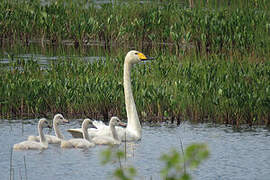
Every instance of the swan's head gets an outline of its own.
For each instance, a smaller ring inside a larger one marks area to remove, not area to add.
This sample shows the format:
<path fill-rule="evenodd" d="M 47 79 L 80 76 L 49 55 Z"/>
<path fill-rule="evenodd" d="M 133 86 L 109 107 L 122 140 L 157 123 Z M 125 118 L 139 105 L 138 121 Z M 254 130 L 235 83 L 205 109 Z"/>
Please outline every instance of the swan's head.
<path fill-rule="evenodd" d="M 84 128 L 88 128 L 88 126 L 91 122 L 92 124 L 92 120 L 91 120 L 88 118 L 84 119 L 84 120 L 82 124 L 82 126 L 83 130 Z"/>
<path fill-rule="evenodd" d="M 110 125 L 115 126 L 126 126 L 126 124 L 122 122 L 119 118 L 114 116 L 114 118 L 113 116 L 110 120 Z"/>
<path fill-rule="evenodd" d="M 142 53 L 138 51 L 134 50 L 132 50 L 128 52 L 125 58 L 125 62 L 127 62 L 131 64 L 135 64 L 140 62 L 143 61 L 150 60 L 150 58 L 149 58 Z"/>
<path fill-rule="evenodd" d="M 58 123 L 56 124 L 67 123 L 70 122 L 68 120 L 64 118 L 62 114 L 56 114 L 54 117 L 53 122 Z"/>
<path fill-rule="evenodd" d="M 51 126 L 48 121 L 44 118 L 41 118 L 39 121 L 39 126 L 40 124 L 42 128 L 48 128 L 46 127 L 51 128 Z"/>

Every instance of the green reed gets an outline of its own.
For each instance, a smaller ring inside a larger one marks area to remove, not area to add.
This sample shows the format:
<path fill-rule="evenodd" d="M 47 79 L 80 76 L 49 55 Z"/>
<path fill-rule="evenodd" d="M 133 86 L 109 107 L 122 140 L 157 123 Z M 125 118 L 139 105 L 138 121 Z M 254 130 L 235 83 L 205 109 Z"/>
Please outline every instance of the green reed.
<path fill-rule="evenodd" d="M 189 56 L 182 57 L 160 54 L 155 61 L 139 64 L 134 67 L 132 74 L 132 83 L 134 96 L 138 112 L 142 120 L 154 121 L 164 120 L 181 121 L 185 119 L 195 122 L 211 122 L 237 125 L 246 124 L 262 124 L 269 125 L 270 109 L 270 66 L 269 61 L 256 63 L 243 60 L 222 58 L 215 56 L 210 56 L 207 60 Z M 79 117 L 85 116 L 94 117 L 102 117 L 106 119 L 110 116 L 116 115 L 126 119 L 123 88 L 123 54 L 115 57 L 108 57 L 90 63 L 77 58 L 64 58 L 52 63 L 46 68 L 42 67 L 34 60 L 21 60 L 11 61 L 8 65 L 1 65 L 0 80 L 0 118 L 17 117 L 27 117 L 38 116 L 60 112 L 68 116 Z"/>
<path fill-rule="evenodd" d="M 134 1 L 117 1 L 113 4 L 105 4 L 97 5 L 83 0 L 77 1 L 70 0 L 68 1 L 58 0 L 43 4 L 38 0 L 28 1 L 9 1 L 1 0 L 0 7 L 0 37 L 2 44 L 7 40 L 12 43 L 14 43 L 19 40 L 28 44 L 32 39 L 38 39 L 43 43 L 47 43 L 57 45 L 69 40 L 76 46 L 98 42 L 108 47 L 115 45 L 127 48 L 134 47 L 137 49 L 153 49 L 164 46 L 164 43 L 168 43 L 174 46 L 170 51 L 178 55 L 182 53 L 196 52 L 198 54 L 211 54 L 215 53 L 231 55 L 235 54 L 250 54 L 255 56 L 269 54 L 270 30 L 269 9 L 270 5 L 268 1 L 248 1 L 240 0 L 227 4 L 226 1 L 220 1 L 218 4 L 213 1 L 202 1 L 193 8 L 189 8 L 188 3 L 184 0 L 182 4 L 177 1 L 171 1 L 164 3 L 158 1 L 142 3 Z"/>

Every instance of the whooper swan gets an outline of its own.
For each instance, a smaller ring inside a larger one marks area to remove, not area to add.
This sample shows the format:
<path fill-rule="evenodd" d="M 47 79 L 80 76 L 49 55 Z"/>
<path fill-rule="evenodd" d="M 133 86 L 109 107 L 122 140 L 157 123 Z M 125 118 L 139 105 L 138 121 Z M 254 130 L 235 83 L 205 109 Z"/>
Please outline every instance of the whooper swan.
<path fill-rule="evenodd" d="M 50 135 L 45 135 L 45 137 L 48 143 L 51 144 L 59 144 L 62 142 L 60 141 L 64 139 L 64 137 L 60 131 L 58 125 L 64 123 L 68 123 L 69 121 L 65 119 L 62 115 L 63 114 L 56 114 L 54 117 L 53 122 L 53 126 L 55 133 L 56 136 Z M 30 141 L 39 141 L 39 136 L 29 136 L 28 139 Z"/>
<path fill-rule="evenodd" d="M 110 120 L 109 125 L 112 135 L 113 136 L 98 136 L 94 137 L 91 141 L 96 144 L 103 145 L 118 145 L 122 142 L 121 141 L 118 136 L 117 132 L 115 128 L 115 126 L 123 125 L 119 118 L 117 117 L 112 117 Z"/>
<path fill-rule="evenodd" d="M 133 65 L 138 63 L 149 59 L 143 53 L 133 50 L 128 52 L 125 58 L 124 65 L 124 86 L 125 102 L 128 121 L 127 119 L 127 126 L 126 128 L 120 127 L 116 127 L 116 130 L 119 137 L 122 141 L 136 141 L 141 139 L 141 125 L 138 116 L 133 96 L 131 84 L 131 72 Z M 97 129 L 93 128 L 88 129 L 88 132 L 91 137 L 102 136 L 112 136 L 110 128 L 102 122 L 96 121 L 93 122 Z M 82 131 L 82 129 L 70 129 L 67 131 L 71 133 L 73 137 L 81 137 Z"/>
<path fill-rule="evenodd" d="M 64 148 L 87 148 L 95 146 L 95 144 L 90 142 L 90 140 L 87 130 L 89 124 L 93 122 L 89 119 L 85 119 L 82 124 L 83 138 L 78 138 L 67 140 L 62 140 L 61 143 L 61 147 Z"/>
<path fill-rule="evenodd" d="M 46 127 L 49 127 L 49 125 L 46 119 L 44 118 L 43 118 L 39 120 L 38 127 L 38 131 L 40 139 L 40 142 L 32 141 L 24 141 L 20 143 L 16 144 L 14 144 L 13 149 L 16 150 L 40 150 L 47 149 L 48 147 L 48 142 L 47 142 L 42 130 Z"/>

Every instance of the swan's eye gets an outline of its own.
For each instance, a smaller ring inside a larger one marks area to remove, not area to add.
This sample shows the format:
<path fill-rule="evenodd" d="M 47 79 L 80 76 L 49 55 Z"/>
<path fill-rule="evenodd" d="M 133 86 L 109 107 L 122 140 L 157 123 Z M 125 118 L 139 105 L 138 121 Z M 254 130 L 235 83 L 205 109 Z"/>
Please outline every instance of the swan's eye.
<path fill-rule="evenodd" d="M 136 55 L 138 55 L 137 51 L 135 54 Z"/>

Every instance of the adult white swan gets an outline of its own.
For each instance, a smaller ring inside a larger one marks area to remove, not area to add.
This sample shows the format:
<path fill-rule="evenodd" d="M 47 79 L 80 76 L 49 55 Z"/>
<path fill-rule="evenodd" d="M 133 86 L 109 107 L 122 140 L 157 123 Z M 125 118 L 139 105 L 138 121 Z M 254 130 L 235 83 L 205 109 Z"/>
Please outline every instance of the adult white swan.
<path fill-rule="evenodd" d="M 48 143 L 43 133 L 43 128 L 48 127 L 50 126 L 45 118 L 43 118 L 39 120 L 38 127 L 38 131 L 40 139 L 39 138 L 40 142 L 30 141 L 24 141 L 20 143 L 16 144 L 14 144 L 13 149 L 16 150 L 31 150 L 29 149 L 36 150 L 40 150 L 47 149 L 48 147 Z"/>
<path fill-rule="evenodd" d="M 68 123 L 69 121 L 64 118 L 62 114 L 56 114 L 53 119 L 53 128 L 55 132 L 55 136 L 51 135 L 45 135 L 45 137 L 48 143 L 51 144 L 60 144 L 62 139 L 64 139 L 64 137 L 60 131 L 58 125 L 64 123 Z M 36 141 L 38 142 L 40 138 L 39 136 L 29 136 L 28 139 L 30 141 Z"/>
<path fill-rule="evenodd" d="M 100 145 L 117 145 L 121 144 L 121 141 L 118 136 L 115 126 L 119 125 L 117 126 L 123 125 L 119 118 L 117 117 L 112 117 L 110 120 L 109 125 L 112 135 L 113 136 L 97 136 L 90 140 L 94 143 Z"/>
<path fill-rule="evenodd" d="M 119 137 L 122 141 L 136 141 L 141 139 L 141 125 L 138 116 L 133 96 L 131 84 L 131 74 L 132 66 L 142 61 L 148 60 L 148 59 L 143 53 L 133 50 L 128 52 L 125 58 L 124 65 L 124 88 L 125 102 L 128 121 L 127 119 L 127 127 L 125 128 L 120 127 L 116 127 L 116 130 Z M 89 135 L 93 137 L 98 136 L 112 136 L 110 128 L 102 122 L 100 122 L 94 121 L 93 123 L 96 127 L 97 129 L 92 128 L 88 129 Z M 82 129 L 70 129 L 67 131 L 71 133 L 73 137 L 80 137 L 82 133 Z"/>
<path fill-rule="evenodd" d="M 62 140 L 61 143 L 61 148 L 87 148 L 95 146 L 95 144 L 91 142 L 90 141 L 89 135 L 87 131 L 88 125 L 93 122 L 89 119 L 85 119 L 82 124 L 83 138 L 78 138 L 67 140 Z"/>

